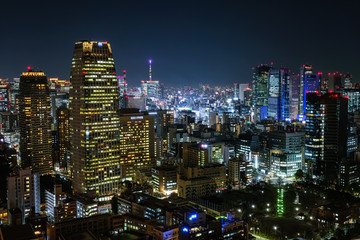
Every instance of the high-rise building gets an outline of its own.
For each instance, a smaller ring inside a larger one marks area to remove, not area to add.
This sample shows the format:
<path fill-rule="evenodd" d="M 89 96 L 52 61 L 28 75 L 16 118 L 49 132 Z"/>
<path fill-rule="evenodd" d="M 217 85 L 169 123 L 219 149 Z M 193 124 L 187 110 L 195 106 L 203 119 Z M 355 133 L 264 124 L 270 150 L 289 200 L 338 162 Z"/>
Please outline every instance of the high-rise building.
<path fill-rule="evenodd" d="M 38 173 L 34 173 L 31 169 L 23 169 L 16 173 L 15 173 L 8 177 L 8 210 L 17 208 L 21 210 L 22 218 L 22 223 L 25 223 L 25 218 L 29 216 L 31 212 L 36 213 L 40 213 L 40 178 Z"/>
<path fill-rule="evenodd" d="M 290 70 L 286 68 L 282 68 L 280 73 L 281 79 L 280 77 L 281 83 L 281 89 L 280 94 L 281 92 L 280 107 L 280 119 L 284 121 L 284 120 L 289 121 L 290 119 L 290 74 Z"/>
<path fill-rule="evenodd" d="M 56 112 L 57 120 L 57 131 L 58 143 L 57 141 L 59 154 L 58 155 L 58 162 L 60 169 L 64 170 L 68 170 L 67 169 L 70 163 L 69 161 L 70 155 L 70 127 L 69 123 L 70 115 L 70 110 L 63 106 L 59 108 L 58 108 Z"/>
<path fill-rule="evenodd" d="M 159 98 L 159 81 L 142 81 L 141 84 L 141 90 L 143 95 L 147 97 L 145 98 Z"/>
<path fill-rule="evenodd" d="M 348 73 L 349 74 L 345 74 L 344 77 L 344 89 L 351 89 L 352 87 L 352 75 Z"/>
<path fill-rule="evenodd" d="M 231 184 L 236 185 L 240 184 L 241 182 L 245 183 L 247 182 L 246 169 L 246 162 L 244 159 L 244 155 L 240 155 L 239 158 L 235 158 L 235 157 L 229 159 L 228 166 L 228 174 Z"/>
<path fill-rule="evenodd" d="M 304 66 L 300 67 L 300 82 L 299 87 L 300 85 L 299 98 L 299 105 L 298 110 L 299 108 L 299 114 L 302 115 L 305 113 L 306 97 L 305 82 L 305 78 L 306 74 L 312 74 L 312 66 L 310 65 L 302 65 Z"/>
<path fill-rule="evenodd" d="M 208 165 L 210 163 L 208 146 L 207 144 L 187 143 L 183 143 L 183 152 L 182 150 L 183 158 L 183 162 L 185 167 L 195 167 Z"/>
<path fill-rule="evenodd" d="M 85 41 L 75 43 L 70 80 L 70 106 L 71 162 L 73 187 L 76 192 L 82 192 L 95 191 L 98 196 L 100 196 L 99 200 L 106 200 L 106 198 L 119 190 L 121 177 L 120 157 L 119 153 L 120 147 L 120 141 L 119 118 L 117 112 L 119 105 L 119 101 L 118 84 L 116 76 L 114 61 L 111 48 L 109 42 Z"/>
<path fill-rule="evenodd" d="M 154 153 L 154 137 L 155 133 L 154 124 L 154 116 L 139 112 L 138 109 L 123 109 L 119 111 L 120 133 L 120 161 L 122 172 L 122 180 L 134 180 L 137 173 L 144 173 L 150 177 L 151 169 L 155 164 Z"/>
<path fill-rule="evenodd" d="M 252 96 L 253 92 L 252 89 L 248 88 L 247 87 L 244 91 L 244 105 L 250 107 L 252 103 Z"/>
<path fill-rule="evenodd" d="M 348 98 L 348 111 L 349 113 L 353 113 L 357 111 L 360 111 L 360 89 L 355 89 L 356 88 L 352 89 L 344 89 L 343 91 L 343 95 Z"/>
<path fill-rule="evenodd" d="M 329 91 L 340 91 L 342 88 L 342 74 L 337 72 L 335 73 L 329 73 L 328 75 L 327 86 Z"/>
<path fill-rule="evenodd" d="M 271 171 L 277 175 L 278 176 L 285 177 L 289 177 L 294 176 L 294 175 L 298 169 L 302 169 L 303 165 L 303 155 L 301 151 L 290 151 L 286 149 L 279 150 L 273 149 L 275 150 L 270 150 L 270 155 Z"/>
<path fill-rule="evenodd" d="M 30 69 L 28 71 L 23 73 L 20 78 L 19 106 L 20 112 L 20 145 L 21 163 L 23 167 L 31 167 L 34 173 L 45 174 L 52 174 L 53 166 L 51 155 L 51 123 L 49 90 L 46 76 L 45 76 L 44 72 L 37 72 Z"/>
<path fill-rule="evenodd" d="M 307 94 L 306 111 L 306 119 L 305 158 L 313 164 L 314 174 L 326 179 L 331 179 L 337 176 L 341 159 L 346 156 L 347 136 L 347 127 L 348 99 L 343 97 L 337 93 L 327 93 L 325 94 L 309 93 Z"/>
<path fill-rule="evenodd" d="M 0 77 L 0 112 L 8 112 L 10 109 L 10 89 L 8 79 L 1 79 Z"/>
<path fill-rule="evenodd" d="M 244 94 L 245 90 L 249 87 L 249 84 L 247 83 L 245 84 L 239 84 L 239 97 L 238 97 L 241 103 L 243 103 L 245 99 L 243 98 L 245 98 Z"/>
<path fill-rule="evenodd" d="M 233 98 L 236 99 L 240 98 L 239 97 L 239 84 L 238 83 L 234 83 L 234 94 Z"/>
<path fill-rule="evenodd" d="M 174 111 L 168 110 L 158 110 L 156 116 L 156 128 L 157 136 L 162 138 L 166 140 L 167 138 L 168 133 L 168 129 L 170 125 L 174 124 Z"/>
<path fill-rule="evenodd" d="M 269 72 L 272 67 L 267 65 L 260 65 L 255 68 L 253 72 L 252 83 L 253 90 L 252 99 L 252 105 L 255 106 L 267 106 L 268 104 L 268 79 L 269 81 L 268 74 Z"/>
<path fill-rule="evenodd" d="M 314 74 L 312 70 L 312 66 L 310 65 L 303 65 L 300 69 L 300 84 L 299 105 L 299 115 L 304 115 L 306 112 L 306 93 L 316 92 L 320 90 L 320 85 L 322 73 Z"/>
<path fill-rule="evenodd" d="M 121 108 L 125 108 L 126 106 L 126 104 L 125 99 L 127 95 L 127 91 L 128 85 L 126 81 L 126 72 L 124 69 L 123 74 L 123 76 L 119 76 L 117 77 L 118 81 L 119 93 L 119 107 Z"/>
<path fill-rule="evenodd" d="M 275 119 L 279 119 L 280 117 L 280 106 L 281 100 L 280 102 L 281 94 L 281 89 L 280 70 L 278 69 L 271 69 L 269 72 L 269 80 L 268 87 L 269 85 L 268 96 L 268 107 L 267 116 Z"/>
<path fill-rule="evenodd" d="M 300 84 L 299 79 L 299 75 L 292 74 L 290 77 L 290 104 L 289 111 L 290 119 L 295 120 L 293 119 L 297 119 L 297 116 L 299 112 L 299 96 L 300 92 L 299 85 Z"/>
<path fill-rule="evenodd" d="M 285 68 L 279 69 L 271 69 L 269 72 L 269 82 L 268 101 L 267 116 L 275 119 L 286 120 L 290 119 L 290 110 L 289 112 L 290 104 L 290 73 L 289 69 Z"/>

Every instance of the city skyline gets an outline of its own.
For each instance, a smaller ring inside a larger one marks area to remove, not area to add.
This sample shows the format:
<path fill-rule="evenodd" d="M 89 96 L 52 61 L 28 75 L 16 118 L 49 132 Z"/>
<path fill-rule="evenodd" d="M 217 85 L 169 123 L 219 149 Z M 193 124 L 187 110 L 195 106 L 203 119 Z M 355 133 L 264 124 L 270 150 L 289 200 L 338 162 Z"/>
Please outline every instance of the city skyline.
<path fill-rule="evenodd" d="M 173 1 L 89 1 L 55 2 L 4 3 L 0 28 L 4 35 L 0 40 L 0 206 L 0 240 L 37 240 L 78 239 L 105 240 L 134 239 L 179 240 L 325 239 L 329 240 L 360 239 L 360 70 L 357 66 L 359 32 L 357 24 L 360 20 L 355 4 L 305 1 Z"/>
<path fill-rule="evenodd" d="M 299 4 L 278 1 L 270 5 L 264 2 L 250 3 L 221 3 L 217 1 L 210 1 L 206 5 L 201 1 L 194 3 L 185 0 L 184 4 L 153 1 L 141 4 L 121 2 L 101 5 L 92 1 L 85 5 L 77 3 L 71 6 L 65 5 L 54 6 L 48 3 L 39 4 L 35 3 L 16 5 L 9 3 L 3 4 L 6 10 L 2 24 L 6 38 L 1 39 L 1 51 L 5 57 L 0 60 L 2 77 L 15 78 L 28 66 L 45 71 L 50 76 L 69 79 L 71 50 L 73 43 L 82 39 L 89 39 L 108 41 L 112 43 L 117 71 L 127 70 L 129 86 L 137 86 L 141 80 L 148 80 L 148 59 L 153 59 L 152 72 L 154 80 L 159 80 L 167 86 L 191 85 L 195 86 L 200 82 L 216 85 L 223 83 L 229 85 L 235 82 L 244 83 L 250 82 L 252 69 L 261 63 L 273 63 L 278 66 L 288 67 L 295 72 L 304 64 L 312 64 L 316 71 L 351 73 L 355 82 L 359 77 L 359 71 L 356 66 L 356 43 L 360 35 L 356 27 L 358 16 L 354 14 L 355 8 L 351 4 L 337 3 L 323 4 L 307 2 Z M 24 27 L 25 18 L 28 25 L 40 30 L 38 35 L 28 35 L 30 28 Z M 23 29 L 28 38 L 16 38 L 17 29 Z M 44 15 L 32 15 L 31 11 L 40 8 L 44 11 Z M 83 9 L 74 15 L 73 9 Z M 19 15 L 15 20 L 11 15 L 15 13 Z M 15 45 L 19 51 L 11 51 Z M 63 18 L 61 14 L 66 14 L 67 18 Z M 86 14 L 93 17 L 89 19 Z"/>

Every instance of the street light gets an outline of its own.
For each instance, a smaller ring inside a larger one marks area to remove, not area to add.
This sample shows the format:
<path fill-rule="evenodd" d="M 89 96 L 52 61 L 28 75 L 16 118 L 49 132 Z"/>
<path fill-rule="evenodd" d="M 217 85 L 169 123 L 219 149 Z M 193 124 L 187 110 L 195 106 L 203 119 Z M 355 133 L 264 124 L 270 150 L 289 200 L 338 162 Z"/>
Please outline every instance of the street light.
<path fill-rule="evenodd" d="M 275 231 L 277 230 L 277 226 L 275 226 L 273 227 Z"/>

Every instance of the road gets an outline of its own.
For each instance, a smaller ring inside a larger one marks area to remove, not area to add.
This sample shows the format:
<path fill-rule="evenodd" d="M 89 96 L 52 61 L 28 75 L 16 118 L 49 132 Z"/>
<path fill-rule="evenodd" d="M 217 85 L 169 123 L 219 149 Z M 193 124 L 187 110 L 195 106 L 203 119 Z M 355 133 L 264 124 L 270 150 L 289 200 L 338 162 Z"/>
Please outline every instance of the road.
<path fill-rule="evenodd" d="M 253 236 L 257 238 L 255 239 L 264 240 L 270 240 L 267 238 L 265 238 L 257 235 L 253 233 L 249 233 Z"/>

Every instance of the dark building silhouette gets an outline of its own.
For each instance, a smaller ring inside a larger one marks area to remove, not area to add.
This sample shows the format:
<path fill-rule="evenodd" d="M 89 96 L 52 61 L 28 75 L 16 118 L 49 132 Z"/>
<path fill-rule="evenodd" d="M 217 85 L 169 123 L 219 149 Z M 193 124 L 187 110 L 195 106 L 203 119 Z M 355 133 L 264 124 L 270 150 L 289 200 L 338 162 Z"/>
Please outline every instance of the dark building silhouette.
<path fill-rule="evenodd" d="M 21 74 L 20 81 L 19 103 L 20 115 L 19 121 L 20 123 L 20 143 L 21 163 L 23 167 L 31 167 L 34 173 L 44 174 L 48 174 L 52 172 L 53 168 L 51 153 L 51 123 L 49 90 L 46 76 L 45 76 L 44 72 L 30 70 Z"/>
<path fill-rule="evenodd" d="M 308 93 L 306 99 L 306 124 L 305 153 L 305 158 L 310 161 L 313 165 L 314 174 L 329 180 L 337 176 L 339 169 L 339 164 L 342 158 L 346 157 L 347 143 L 347 127 L 348 99 L 343 97 L 337 93 L 328 93 L 324 94 Z"/>

